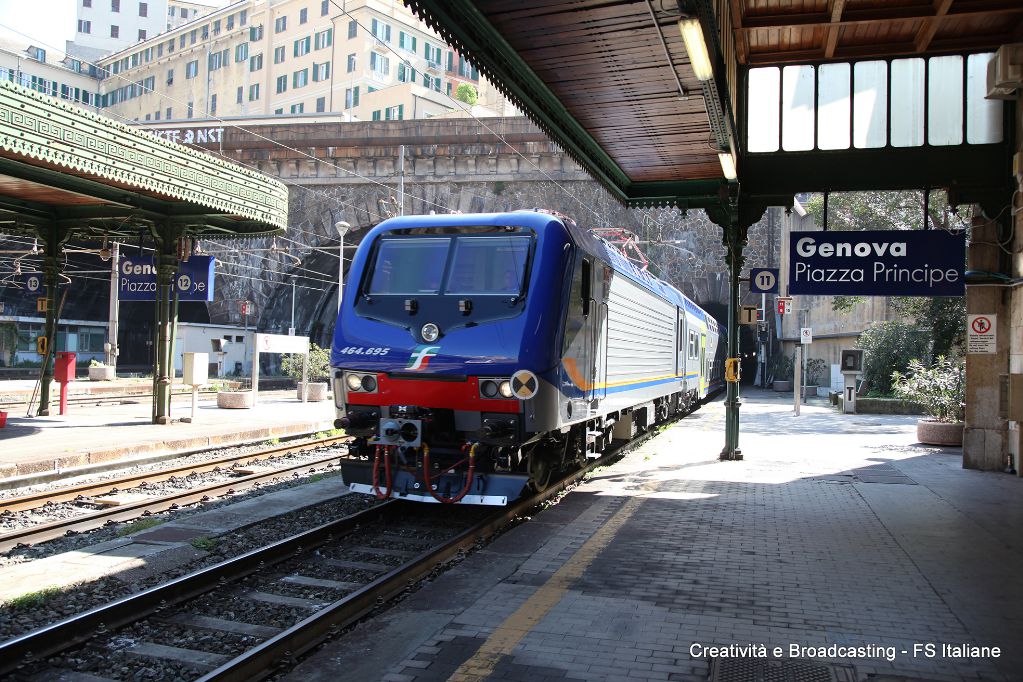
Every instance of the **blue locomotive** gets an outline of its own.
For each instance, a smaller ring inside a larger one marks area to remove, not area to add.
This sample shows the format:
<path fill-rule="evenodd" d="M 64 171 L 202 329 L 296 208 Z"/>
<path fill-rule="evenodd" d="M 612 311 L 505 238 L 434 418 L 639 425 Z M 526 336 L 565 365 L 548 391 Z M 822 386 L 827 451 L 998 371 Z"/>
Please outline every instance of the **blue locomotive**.
<path fill-rule="evenodd" d="M 353 491 L 425 502 L 501 505 L 520 496 L 527 486 L 542 491 L 558 472 L 600 455 L 614 439 L 627 439 L 656 423 L 687 412 L 723 385 L 724 334 L 716 321 L 676 289 L 633 265 L 619 250 L 567 218 L 538 210 L 491 214 L 462 214 L 400 217 L 383 221 L 365 236 L 353 260 L 331 350 L 337 426 L 354 436 L 353 457 L 343 464 L 343 478 Z"/>

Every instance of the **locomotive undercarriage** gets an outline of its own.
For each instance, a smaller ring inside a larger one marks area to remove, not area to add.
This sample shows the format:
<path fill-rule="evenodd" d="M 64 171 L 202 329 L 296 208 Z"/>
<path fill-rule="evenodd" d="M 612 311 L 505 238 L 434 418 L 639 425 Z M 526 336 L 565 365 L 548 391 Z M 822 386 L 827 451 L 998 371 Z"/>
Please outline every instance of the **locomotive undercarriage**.
<path fill-rule="evenodd" d="M 645 406 L 588 420 L 557 431 L 535 435 L 524 442 L 519 430 L 504 422 L 498 422 L 498 427 L 467 434 L 456 430 L 451 419 L 441 411 L 401 412 L 384 409 L 381 418 L 379 408 L 362 420 L 356 420 L 348 431 L 357 436 L 342 467 L 344 480 L 353 491 L 371 494 L 381 499 L 394 498 L 450 504 L 503 505 L 521 496 L 527 488 L 539 492 L 547 488 L 563 473 L 583 465 L 589 459 L 601 456 L 615 440 L 626 440 L 643 431 L 691 412 L 699 403 L 695 392 L 682 392 L 651 401 Z"/>

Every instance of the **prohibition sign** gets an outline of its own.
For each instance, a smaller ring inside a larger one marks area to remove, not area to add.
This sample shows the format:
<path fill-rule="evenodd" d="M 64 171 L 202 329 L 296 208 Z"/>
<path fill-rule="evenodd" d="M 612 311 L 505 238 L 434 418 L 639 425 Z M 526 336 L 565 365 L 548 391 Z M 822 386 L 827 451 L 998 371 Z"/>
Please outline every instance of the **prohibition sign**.
<path fill-rule="evenodd" d="M 539 383 L 538 379 L 534 373 L 528 370 L 523 369 L 517 371 L 512 375 L 511 382 L 512 393 L 520 400 L 526 400 L 535 396 L 539 387 Z"/>
<path fill-rule="evenodd" d="M 987 333 L 991 328 L 991 322 L 987 317 L 977 316 L 971 323 L 971 327 L 974 332 L 980 334 Z"/>

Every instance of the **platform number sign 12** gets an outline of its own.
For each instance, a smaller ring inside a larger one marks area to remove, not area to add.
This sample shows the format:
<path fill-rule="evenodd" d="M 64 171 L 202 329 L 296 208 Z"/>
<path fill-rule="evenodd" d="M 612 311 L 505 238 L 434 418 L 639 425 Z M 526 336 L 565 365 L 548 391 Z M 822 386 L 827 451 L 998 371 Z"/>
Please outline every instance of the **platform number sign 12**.
<path fill-rule="evenodd" d="M 779 275 L 779 270 L 770 268 L 754 268 L 750 270 L 750 292 L 765 294 L 778 292 Z"/>

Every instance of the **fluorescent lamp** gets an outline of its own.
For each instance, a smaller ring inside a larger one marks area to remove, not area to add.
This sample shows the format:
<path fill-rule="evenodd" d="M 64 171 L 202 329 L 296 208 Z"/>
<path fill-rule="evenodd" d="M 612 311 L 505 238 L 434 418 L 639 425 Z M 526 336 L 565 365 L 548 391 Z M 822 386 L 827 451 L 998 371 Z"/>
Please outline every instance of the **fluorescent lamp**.
<path fill-rule="evenodd" d="M 724 176 L 729 180 L 735 180 L 737 176 L 735 162 L 731 153 L 719 153 L 718 155 Z"/>
<path fill-rule="evenodd" d="M 713 70 L 704 36 L 702 27 L 698 18 L 684 18 L 679 21 L 679 27 L 691 65 L 698 80 L 703 81 L 710 80 L 713 76 Z"/>

